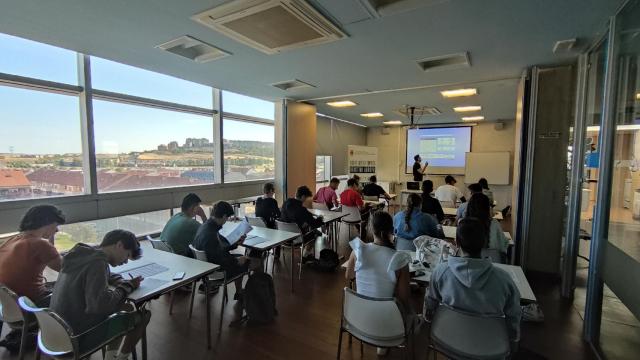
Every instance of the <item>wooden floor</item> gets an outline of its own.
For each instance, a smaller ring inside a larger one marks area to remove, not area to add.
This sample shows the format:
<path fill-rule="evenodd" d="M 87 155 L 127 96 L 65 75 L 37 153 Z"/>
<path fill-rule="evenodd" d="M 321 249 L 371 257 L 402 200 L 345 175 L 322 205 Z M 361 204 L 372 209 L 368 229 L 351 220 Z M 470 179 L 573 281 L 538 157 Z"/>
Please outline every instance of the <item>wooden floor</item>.
<path fill-rule="evenodd" d="M 193 318 L 188 320 L 188 293 L 177 293 L 173 316 L 168 314 L 169 296 L 151 302 L 152 319 L 148 329 L 149 359 L 289 359 L 317 360 L 324 359 L 335 359 L 338 340 L 338 329 L 340 317 L 341 294 L 344 283 L 342 269 L 330 274 L 320 273 L 307 269 L 303 272 L 303 281 L 296 281 L 297 289 L 295 294 L 291 294 L 289 273 L 283 265 L 276 265 L 276 286 L 279 315 L 277 321 L 270 326 L 229 328 L 228 325 L 234 315 L 233 300 L 229 302 L 225 315 L 222 333 L 218 336 L 217 329 L 221 297 L 220 293 L 212 297 L 212 304 L 214 331 L 214 347 L 207 352 L 205 335 L 204 296 L 197 293 Z M 592 359 L 591 352 L 581 339 L 582 320 L 572 304 L 561 301 L 557 285 L 542 279 L 532 278 L 531 283 L 545 313 L 545 322 L 541 324 L 523 324 L 521 349 L 515 358 L 522 359 Z M 342 359 L 360 359 L 360 346 L 356 340 L 350 349 L 345 335 Z M 426 359 L 427 336 L 426 331 L 417 338 L 417 359 Z M 377 359 L 376 350 L 365 345 L 364 359 Z M 414 295 L 415 305 L 421 307 L 423 293 L 418 291 Z M 387 359 L 401 359 L 401 351 L 395 350 L 388 354 Z M 0 347 L 0 359 L 18 359 L 11 356 Z M 33 359 L 32 352 L 26 359 Z M 100 359 L 97 354 L 91 359 Z"/>

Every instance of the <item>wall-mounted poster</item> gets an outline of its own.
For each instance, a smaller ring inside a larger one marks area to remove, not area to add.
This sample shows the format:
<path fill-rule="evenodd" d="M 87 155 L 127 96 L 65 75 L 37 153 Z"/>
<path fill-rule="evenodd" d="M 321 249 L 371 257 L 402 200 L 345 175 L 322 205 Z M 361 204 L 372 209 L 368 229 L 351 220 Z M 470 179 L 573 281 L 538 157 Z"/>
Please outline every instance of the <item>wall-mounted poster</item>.
<path fill-rule="evenodd" d="M 356 174 L 364 179 L 368 179 L 368 177 L 376 173 L 378 151 L 377 147 L 360 146 L 352 145 L 348 145 L 348 172 L 351 177 Z"/>

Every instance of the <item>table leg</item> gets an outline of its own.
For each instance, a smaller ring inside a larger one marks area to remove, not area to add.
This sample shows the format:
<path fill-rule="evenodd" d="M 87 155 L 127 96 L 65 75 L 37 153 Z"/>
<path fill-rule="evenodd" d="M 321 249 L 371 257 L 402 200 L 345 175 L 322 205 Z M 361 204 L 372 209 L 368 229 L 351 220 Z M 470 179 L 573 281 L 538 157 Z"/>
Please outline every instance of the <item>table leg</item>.
<path fill-rule="evenodd" d="M 208 280 L 206 276 L 203 282 L 204 283 L 205 303 L 206 313 L 207 335 L 207 349 L 211 349 L 211 327 L 210 306 L 209 296 L 208 285 Z"/>
<path fill-rule="evenodd" d="M 293 294 L 294 290 L 294 248 L 295 246 L 293 242 L 292 241 L 291 252 L 291 291 Z"/>
<path fill-rule="evenodd" d="M 142 360 L 147 360 L 147 338 L 146 325 L 143 330 L 141 345 L 142 349 Z"/>

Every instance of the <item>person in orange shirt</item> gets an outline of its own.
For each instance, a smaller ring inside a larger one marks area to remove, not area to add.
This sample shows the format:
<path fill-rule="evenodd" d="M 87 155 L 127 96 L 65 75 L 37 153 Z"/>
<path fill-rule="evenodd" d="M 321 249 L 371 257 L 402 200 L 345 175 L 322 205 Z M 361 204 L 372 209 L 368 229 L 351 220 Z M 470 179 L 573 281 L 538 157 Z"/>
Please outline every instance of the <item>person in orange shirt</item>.
<path fill-rule="evenodd" d="M 65 217 L 61 210 L 52 205 L 38 205 L 29 209 L 20 222 L 19 229 L 20 233 L 9 238 L 0 246 L 0 283 L 6 286 L 20 296 L 26 296 L 41 307 L 48 307 L 51 298 L 52 284 L 47 284 L 42 274 L 46 266 L 59 272 L 61 268 L 62 258 L 54 246 L 54 236 L 58 229 L 58 225 L 65 224 Z M 6 336 L 2 345 L 7 346 L 13 344 L 13 340 L 20 341 L 20 331 L 13 331 Z"/>

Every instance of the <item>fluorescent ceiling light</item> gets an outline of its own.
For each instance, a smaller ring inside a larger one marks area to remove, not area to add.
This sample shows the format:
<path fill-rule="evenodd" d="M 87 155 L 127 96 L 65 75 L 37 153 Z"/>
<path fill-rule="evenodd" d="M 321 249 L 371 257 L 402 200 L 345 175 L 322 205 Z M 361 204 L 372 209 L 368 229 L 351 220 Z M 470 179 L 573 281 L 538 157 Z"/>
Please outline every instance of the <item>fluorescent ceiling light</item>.
<path fill-rule="evenodd" d="M 477 89 L 475 88 L 468 88 L 464 89 L 460 89 L 441 91 L 442 96 L 446 98 L 463 97 L 472 96 L 477 94 Z"/>
<path fill-rule="evenodd" d="M 401 125 L 402 123 L 402 121 L 398 120 L 394 120 L 390 121 L 384 121 L 383 124 L 388 125 Z"/>
<path fill-rule="evenodd" d="M 456 112 L 470 112 L 479 111 L 483 108 L 480 106 L 462 106 L 458 107 L 454 107 L 453 110 Z"/>
<path fill-rule="evenodd" d="M 640 100 L 640 92 L 636 94 L 636 99 L 639 100 Z"/>
<path fill-rule="evenodd" d="M 327 102 L 327 105 L 334 107 L 338 107 L 339 108 L 356 106 L 357 104 L 357 103 L 347 100 L 343 100 L 345 101 L 341 101 Z"/>
<path fill-rule="evenodd" d="M 480 121 L 485 119 L 484 116 L 470 116 L 468 117 L 462 117 L 462 120 L 465 121 Z"/>
<path fill-rule="evenodd" d="M 619 131 L 640 130 L 640 125 L 636 124 L 629 124 L 625 125 L 618 125 L 616 128 L 617 131 Z M 596 132 L 600 131 L 600 126 L 588 126 L 586 131 Z"/>
<path fill-rule="evenodd" d="M 370 118 L 374 118 L 383 117 L 384 115 L 382 113 L 378 112 L 373 112 L 369 113 L 365 113 L 359 114 L 363 117 Z"/>

